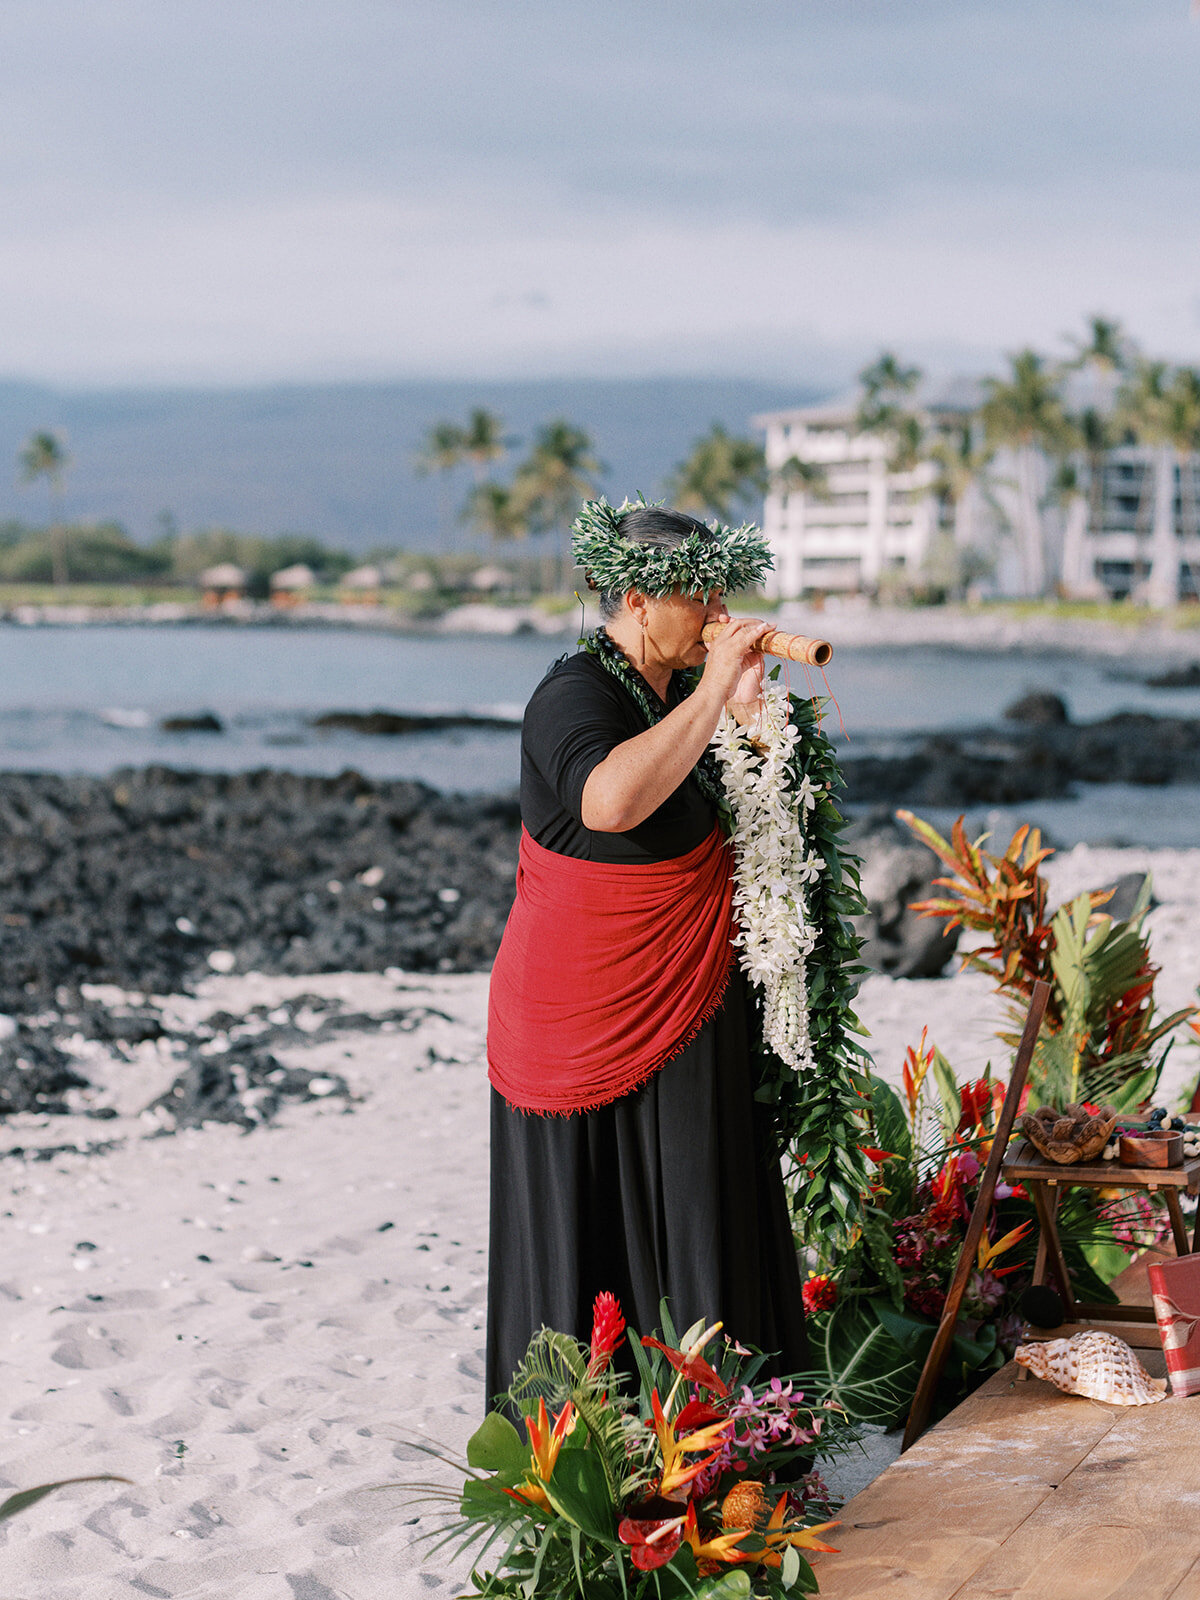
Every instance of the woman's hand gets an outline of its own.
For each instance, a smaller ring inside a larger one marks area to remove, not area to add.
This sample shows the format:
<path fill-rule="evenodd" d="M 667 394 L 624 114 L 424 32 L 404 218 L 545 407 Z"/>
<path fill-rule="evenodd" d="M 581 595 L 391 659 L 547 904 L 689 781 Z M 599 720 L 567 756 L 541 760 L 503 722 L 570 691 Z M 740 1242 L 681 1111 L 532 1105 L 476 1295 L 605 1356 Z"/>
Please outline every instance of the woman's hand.
<path fill-rule="evenodd" d="M 737 619 L 731 620 L 709 649 L 701 680 L 701 686 L 715 695 L 719 693 L 721 703 L 754 703 L 759 699 L 765 664 L 762 654 L 751 649 L 755 642 L 772 630 L 772 624 L 756 619 Z"/>

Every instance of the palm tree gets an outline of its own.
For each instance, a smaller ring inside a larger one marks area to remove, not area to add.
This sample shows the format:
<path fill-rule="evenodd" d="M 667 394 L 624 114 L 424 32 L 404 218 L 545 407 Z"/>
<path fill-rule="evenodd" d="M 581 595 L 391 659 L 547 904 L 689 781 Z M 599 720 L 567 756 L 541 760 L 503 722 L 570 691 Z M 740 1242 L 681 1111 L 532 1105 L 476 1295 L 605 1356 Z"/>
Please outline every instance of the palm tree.
<path fill-rule="evenodd" d="M 773 475 L 771 486 L 783 494 L 802 493 L 817 501 L 828 498 L 830 493 L 828 471 L 823 464 L 802 460 L 794 455 L 783 462 Z"/>
<path fill-rule="evenodd" d="M 747 502 L 767 491 L 769 479 L 763 448 L 755 441 L 730 435 L 720 423 L 714 422 L 707 434 L 695 440 L 687 457 L 675 467 L 665 486 L 672 504 L 682 511 L 729 521 L 738 502 Z"/>
<path fill-rule="evenodd" d="M 526 538 L 529 531 L 528 522 L 511 488 L 491 481 L 486 481 L 476 485 L 468 497 L 464 511 L 464 519 L 474 528 L 497 543 Z"/>
<path fill-rule="evenodd" d="M 1180 564 L 1174 512 L 1176 467 L 1181 480 L 1181 492 L 1194 504 L 1193 455 L 1200 446 L 1200 374 L 1189 368 L 1170 369 L 1166 363 L 1140 359 L 1119 398 L 1117 417 L 1136 440 L 1154 450 L 1154 472 L 1143 476 L 1143 503 L 1145 486 L 1152 480 L 1154 487 L 1151 532 L 1151 570 L 1145 594 L 1152 605 L 1167 607 L 1178 603 L 1180 590 Z"/>
<path fill-rule="evenodd" d="M 1028 595 L 1044 594 L 1047 583 L 1047 556 L 1039 504 L 1038 469 L 1040 452 L 1057 457 L 1074 443 L 1074 434 L 1063 407 L 1057 376 L 1037 353 L 1027 348 L 1010 357 L 1011 371 L 1009 379 L 985 379 L 986 398 L 981 409 L 986 441 L 993 447 L 1008 447 L 1015 455 L 1017 474 L 1017 516 L 1023 587 Z"/>
<path fill-rule="evenodd" d="M 1088 338 L 1068 336 L 1067 342 L 1075 347 L 1075 355 L 1065 363 L 1064 373 L 1082 372 L 1092 379 L 1090 389 L 1080 396 L 1081 406 L 1069 416 L 1075 430 L 1086 470 L 1086 533 L 1098 534 L 1103 531 L 1105 467 L 1109 452 L 1120 443 L 1120 425 L 1115 415 L 1118 389 L 1136 356 L 1135 348 L 1118 321 L 1096 314 L 1088 318 Z M 1077 501 L 1081 487 L 1078 472 L 1068 506 L 1068 519 L 1080 516 Z M 1064 576 L 1068 565 L 1064 551 Z M 1068 395 L 1075 386 L 1068 383 Z"/>
<path fill-rule="evenodd" d="M 18 454 L 22 482 L 32 483 L 41 478 L 46 479 L 51 501 L 51 526 L 49 530 L 53 583 L 62 586 L 68 581 L 65 528 L 62 524 L 61 505 L 65 475 L 72 461 L 59 434 L 48 431 L 39 431 L 32 434 Z"/>
<path fill-rule="evenodd" d="M 477 407 L 470 412 L 466 429 L 461 431 L 459 447 L 460 459 L 465 458 L 472 464 L 477 485 L 482 484 L 485 469 L 492 464 L 503 459 L 509 449 L 516 441 L 504 434 L 504 423 L 501 417 L 485 408 Z"/>
<path fill-rule="evenodd" d="M 1179 366 L 1175 373 L 1169 393 L 1171 434 L 1177 453 L 1180 474 L 1181 530 L 1185 535 L 1190 531 L 1194 537 L 1200 535 L 1200 510 L 1197 505 L 1196 480 L 1197 454 L 1200 450 L 1200 369 Z"/>
<path fill-rule="evenodd" d="M 592 440 L 584 430 L 561 418 L 539 427 L 529 455 L 517 470 L 512 487 L 513 508 L 534 534 L 558 534 L 557 574 L 551 579 L 549 567 L 544 575 L 544 586 L 563 589 L 569 565 L 569 528 L 581 500 L 594 496 L 600 475 L 606 470 L 595 454 Z"/>
<path fill-rule="evenodd" d="M 974 512 L 975 498 L 973 491 L 983 478 L 994 457 L 994 448 L 981 437 L 977 419 L 969 415 L 957 419 L 952 427 L 940 429 L 926 446 L 925 454 L 935 465 L 937 474 L 931 487 L 934 495 L 951 506 L 953 512 L 954 544 L 959 551 L 975 546 Z"/>
<path fill-rule="evenodd" d="M 443 420 L 432 425 L 415 460 L 416 473 L 420 476 L 438 473 L 438 530 L 444 539 L 448 531 L 446 486 L 449 477 L 463 462 L 467 455 L 467 435 L 457 423 Z"/>
<path fill-rule="evenodd" d="M 894 352 L 884 350 L 875 362 L 860 371 L 858 377 L 863 393 L 858 407 L 856 422 L 861 431 L 879 433 L 894 429 L 908 409 L 908 402 L 917 388 L 923 375 L 918 367 L 905 367 Z"/>
<path fill-rule="evenodd" d="M 1085 341 L 1075 336 L 1067 336 L 1067 342 L 1075 347 L 1075 355 L 1066 365 L 1071 370 L 1090 369 L 1101 374 L 1112 375 L 1127 371 L 1131 357 L 1131 344 L 1118 321 L 1095 314 L 1087 319 L 1088 337 Z"/>

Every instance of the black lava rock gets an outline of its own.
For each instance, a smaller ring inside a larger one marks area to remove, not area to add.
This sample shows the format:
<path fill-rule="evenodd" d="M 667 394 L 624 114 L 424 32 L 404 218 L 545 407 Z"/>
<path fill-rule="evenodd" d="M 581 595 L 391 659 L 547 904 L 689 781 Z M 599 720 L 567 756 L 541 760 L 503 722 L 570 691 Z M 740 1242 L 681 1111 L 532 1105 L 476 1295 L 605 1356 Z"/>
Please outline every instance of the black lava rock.
<path fill-rule="evenodd" d="M 280 973 L 386 969 L 469 971 L 488 967 L 495 954 L 514 892 L 519 820 L 515 797 L 471 798 L 442 795 L 414 782 L 372 782 L 353 772 L 326 779 L 269 771 L 229 775 L 180 772 L 154 767 L 103 778 L 0 773 L 0 1012 L 25 1013 L 53 1004 L 60 986 L 77 993 L 80 982 L 111 982 L 140 992 L 171 993 L 208 972 L 211 951 L 230 952 L 237 969 Z M 131 1036 L 142 1024 L 125 1018 L 120 1030 Z"/>
<path fill-rule="evenodd" d="M 1003 716 L 1005 720 L 1018 722 L 1033 726 L 1064 726 L 1070 721 L 1067 706 L 1060 696 L 1048 690 L 1036 690 L 1028 693 L 1004 709 Z"/>
<path fill-rule="evenodd" d="M 65 1113 L 68 1109 L 63 1097 L 68 1089 L 87 1087 L 87 1080 L 77 1072 L 67 1056 L 56 1047 L 48 1033 L 36 1024 L 19 1023 L 14 1032 L 0 1042 L 0 1117 L 19 1112 Z"/>
<path fill-rule="evenodd" d="M 1145 682 L 1148 687 L 1170 689 L 1200 687 L 1200 661 L 1192 661 L 1185 666 L 1168 670 L 1160 674 L 1146 678 Z"/>
<path fill-rule="evenodd" d="M 227 1122 L 249 1129 L 273 1121 L 284 1101 L 307 1101 L 334 1096 L 350 1100 L 350 1089 L 341 1075 L 285 1066 L 270 1052 L 247 1044 L 218 1055 L 192 1054 L 187 1069 L 177 1077 L 169 1089 L 146 1109 L 151 1113 L 157 1113 L 165 1131 L 201 1126 L 204 1122 Z"/>
<path fill-rule="evenodd" d="M 195 732 L 221 734 L 224 730 L 222 722 L 214 713 L 205 712 L 192 715 L 178 715 L 165 718 L 160 721 L 160 729 L 165 732 Z"/>
<path fill-rule="evenodd" d="M 960 930 L 946 931 L 942 920 L 923 918 L 910 909 L 912 904 L 937 893 L 932 880 L 942 872 L 936 856 L 886 812 L 875 812 L 851 824 L 844 834 L 847 845 L 862 860 L 861 885 L 868 907 L 867 915 L 853 919 L 856 930 L 864 940 L 860 958 L 870 968 L 897 978 L 939 977 L 955 953 Z"/>

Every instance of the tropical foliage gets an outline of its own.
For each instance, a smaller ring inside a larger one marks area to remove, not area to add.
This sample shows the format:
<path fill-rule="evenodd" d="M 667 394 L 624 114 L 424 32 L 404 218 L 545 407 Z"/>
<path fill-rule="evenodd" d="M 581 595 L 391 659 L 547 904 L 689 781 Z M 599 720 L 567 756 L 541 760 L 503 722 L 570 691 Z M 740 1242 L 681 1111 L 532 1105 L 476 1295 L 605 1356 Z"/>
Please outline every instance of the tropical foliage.
<path fill-rule="evenodd" d="M 901 1096 L 878 1078 L 871 1081 L 878 1170 L 859 1232 L 847 1249 L 832 1250 L 817 1233 L 804 1235 L 815 1264 L 805 1290 L 820 1386 L 853 1420 L 893 1425 L 905 1416 L 938 1325 L 978 1192 L 1005 1086 L 988 1075 L 960 1085 L 945 1057 L 924 1036 L 903 1061 Z M 1024 1188 L 1000 1184 L 995 1192 L 938 1393 L 937 1407 L 944 1412 L 1010 1355 L 1022 1331 L 1018 1303 L 1032 1276 L 1035 1210 Z M 1064 1253 L 1076 1289 L 1092 1303 L 1116 1301 L 1107 1281 L 1126 1263 L 1126 1253 L 1155 1241 L 1162 1232 L 1158 1212 L 1086 1190 L 1068 1188 L 1060 1201 L 1059 1221 Z"/>
<path fill-rule="evenodd" d="M 909 811 L 897 813 L 953 874 L 934 881 L 946 895 L 920 902 L 912 909 L 983 936 L 985 942 L 970 951 L 963 963 L 986 973 L 1012 1002 L 1013 1022 L 1019 1026 L 1036 980 L 1049 982 L 1051 994 L 1029 1079 L 1036 1097 L 1056 1105 L 1085 1101 L 1108 1102 L 1119 1110 L 1132 1110 L 1152 1094 L 1170 1045 L 1158 1046 L 1197 1010 L 1189 1006 L 1156 1020 L 1153 983 L 1159 969 L 1151 962 L 1145 921 L 1150 899 L 1147 886 L 1129 918 L 1119 922 L 1104 913 L 1105 893 L 1083 894 L 1051 915 L 1048 911 L 1048 884 L 1038 869 L 1050 854 L 1037 829 L 1019 828 L 1002 857 L 984 851 L 985 838 L 970 843 L 960 817 L 949 840 Z"/>
<path fill-rule="evenodd" d="M 806 1399 L 791 1382 L 762 1379 L 763 1357 L 722 1336 L 721 1323 L 676 1334 L 664 1302 L 662 1336 L 629 1337 L 637 1381 L 612 1365 L 626 1327 L 613 1295 L 598 1296 L 590 1345 L 545 1328 L 536 1334 L 507 1394 L 470 1440 L 462 1495 L 423 1484 L 428 1499 L 454 1502 L 456 1517 L 441 1539 L 464 1551 L 480 1545 L 472 1577 L 475 1595 L 570 1600 L 674 1600 L 815 1592 L 817 1583 L 804 1551 L 826 1550 L 828 1491 L 810 1465 L 814 1454 L 834 1450 L 847 1434 L 837 1409 Z M 505 1412 L 525 1418 L 524 1438 Z"/>
<path fill-rule="evenodd" d="M 763 495 L 769 482 L 763 448 L 757 441 L 732 435 L 719 423 L 714 423 L 708 433 L 695 441 L 688 455 L 668 477 L 665 488 L 670 504 L 683 511 L 725 522 L 732 520 L 738 509 L 747 510 Z"/>

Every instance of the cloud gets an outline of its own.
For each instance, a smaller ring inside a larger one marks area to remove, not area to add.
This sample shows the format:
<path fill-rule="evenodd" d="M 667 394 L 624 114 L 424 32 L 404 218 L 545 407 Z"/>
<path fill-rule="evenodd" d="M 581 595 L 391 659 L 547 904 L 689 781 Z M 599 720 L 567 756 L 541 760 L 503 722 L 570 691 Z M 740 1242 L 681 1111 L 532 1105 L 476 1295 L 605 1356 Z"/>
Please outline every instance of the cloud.
<path fill-rule="evenodd" d="M 0 20 L 0 349 L 10 370 L 65 380 L 237 380 L 277 376 L 554 371 L 664 361 L 668 370 L 740 370 L 889 340 L 973 351 L 1051 335 L 1098 306 L 1126 316 L 1148 342 L 1180 354 L 1196 344 L 1200 35 L 1179 0 L 1048 0 L 819 3 L 815 0 L 607 0 L 444 0 L 436 7 L 395 0 L 317 0 L 300 6 L 244 5 L 243 0 L 8 1 Z"/>

